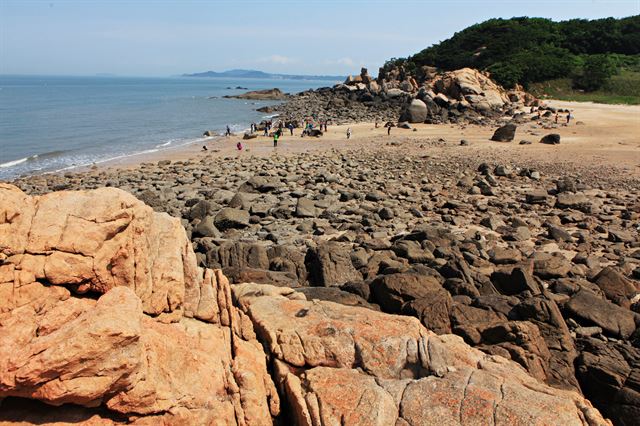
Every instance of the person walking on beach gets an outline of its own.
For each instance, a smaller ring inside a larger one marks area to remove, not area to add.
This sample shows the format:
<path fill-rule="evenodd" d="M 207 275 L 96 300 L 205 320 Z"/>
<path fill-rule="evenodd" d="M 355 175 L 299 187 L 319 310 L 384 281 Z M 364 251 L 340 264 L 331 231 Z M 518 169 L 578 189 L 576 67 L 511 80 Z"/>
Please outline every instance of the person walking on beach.
<path fill-rule="evenodd" d="M 275 148 L 277 148 L 278 141 L 279 137 L 279 133 L 277 132 L 274 133 L 273 146 Z"/>
<path fill-rule="evenodd" d="M 288 126 L 287 126 L 290 131 L 290 135 L 293 136 L 294 134 L 294 128 L 293 123 L 289 122 L 291 123 L 288 123 Z"/>
<path fill-rule="evenodd" d="M 226 132 L 225 136 L 228 137 L 232 136 L 231 135 L 231 131 L 229 126 L 227 124 L 226 128 Z"/>
<path fill-rule="evenodd" d="M 348 128 L 346 133 L 347 139 L 350 139 L 352 133 L 351 128 Z"/>
<path fill-rule="evenodd" d="M 391 129 L 391 125 L 388 125 L 387 128 L 388 130 L 387 131 L 388 135 L 390 135 Z"/>
<path fill-rule="evenodd" d="M 569 112 L 568 110 L 566 120 L 566 124 L 569 124 L 572 117 L 570 110 Z"/>
<path fill-rule="evenodd" d="M 264 131 L 264 136 L 268 136 L 268 127 L 265 122 Z"/>
<path fill-rule="evenodd" d="M 556 111 L 555 118 L 555 122 L 557 125 L 559 117 L 559 113 L 557 112 Z"/>

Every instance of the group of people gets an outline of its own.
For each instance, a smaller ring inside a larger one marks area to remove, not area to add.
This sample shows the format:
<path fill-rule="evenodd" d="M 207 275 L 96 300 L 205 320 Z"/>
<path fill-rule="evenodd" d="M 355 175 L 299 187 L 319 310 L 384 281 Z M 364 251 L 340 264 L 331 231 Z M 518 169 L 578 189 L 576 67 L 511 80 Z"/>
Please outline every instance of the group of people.
<path fill-rule="evenodd" d="M 542 119 L 542 110 L 533 106 L 530 109 L 530 113 L 533 113 L 537 111 L 537 119 Z M 571 112 L 572 111 L 567 110 L 566 114 L 566 124 L 569 124 L 572 119 L 574 118 Z M 555 123 L 558 124 L 560 119 L 560 113 L 556 111 L 554 119 Z"/>
<path fill-rule="evenodd" d="M 308 118 L 297 124 L 292 121 L 278 121 L 277 128 L 273 133 L 273 147 L 277 148 L 279 140 L 283 133 L 285 128 L 289 130 L 291 136 L 294 136 L 294 129 L 299 126 L 303 128 L 301 133 L 301 137 L 311 134 L 312 130 L 316 129 L 314 122 L 314 119 Z M 264 136 L 268 136 L 274 125 L 272 120 L 261 122 L 261 126 L 255 123 L 250 123 L 250 133 L 252 134 L 258 131 L 260 126 L 262 127 Z M 328 119 L 317 123 L 317 128 L 321 131 L 328 132 Z M 229 137 L 233 135 L 230 126 L 227 124 L 225 132 L 225 137 Z M 242 151 L 244 147 L 241 141 L 237 141 L 236 147 L 238 151 Z M 347 128 L 347 139 L 350 139 L 352 133 L 351 128 Z M 203 151 L 208 151 L 207 147 L 203 145 Z"/>

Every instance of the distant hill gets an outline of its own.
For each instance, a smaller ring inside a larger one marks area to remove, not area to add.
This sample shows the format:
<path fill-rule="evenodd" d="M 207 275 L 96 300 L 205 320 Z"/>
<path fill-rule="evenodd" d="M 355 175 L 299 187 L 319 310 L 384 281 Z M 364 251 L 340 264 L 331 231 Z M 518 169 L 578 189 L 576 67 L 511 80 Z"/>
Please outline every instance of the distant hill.
<path fill-rule="evenodd" d="M 253 78 L 276 79 L 303 80 L 319 80 L 342 81 L 347 77 L 345 76 L 310 75 L 299 75 L 277 74 L 266 73 L 262 71 L 252 70 L 235 69 L 221 72 L 209 71 L 199 73 L 187 74 L 181 76 L 186 77 L 229 78 Z"/>
<path fill-rule="evenodd" d="M 516 83 L 527 87 L 532 83 L 561 78 L 571 78 L 577 87 L 584 90 L 595 90 L 603 85 L 605 80 L 619 70 L 636 68 L 640 62 L 640 15 L 620 19 L 610 18 L 594 20 L 576 19 L 558 22 L 547 19 L 522 17 L 507 19 L 492 19 L 469 27 L 455 34 L 450 38 L 425 49 L 408 58 L 392 59 L 386 63 L 384 68 L 402 65 L 407 71 L 412 72 L 423 66 L 434 66 L 443 70 L 451 70 L 468 67 L 490 71 L 494 79 L 505 87 L 513 87 Z"/>

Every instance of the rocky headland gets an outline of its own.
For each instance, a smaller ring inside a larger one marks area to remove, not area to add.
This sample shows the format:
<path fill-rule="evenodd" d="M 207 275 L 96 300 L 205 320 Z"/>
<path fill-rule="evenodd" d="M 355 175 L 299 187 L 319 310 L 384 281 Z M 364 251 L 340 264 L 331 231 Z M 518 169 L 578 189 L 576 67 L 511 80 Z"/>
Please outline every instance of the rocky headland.
<path fill-rule="evenodd" d="M 448 72 L 439 72 L 429 67 L 422 67 L 418 72 L 408 73 L 402 66 L 386 70 L 381 68 L 377 78 L 372 78 L 364 67 L 356 77 L 349 76 L 343 84 L 304 92 L 294 95 L 284 104 L 269 108 L 269 112 L 278 112 L 284 121 L 299 122 L 309 117 L 337 124 L 378 121 L 383 122 L 436 123 L 460 123 L 489 124 L 501 117 L 513 115 L 518 107 L 535 105 L 539 102 L 520 88 L 508 91 L 493 82 L 488 74 L 469 68 Z"/>
<path fill-rule="evenodd" d="M 274 87 L 273 89 L 267 89 L 261 90 L 251 91 L 236 95 L 225 95 L 224 98 L 231 98 L 251 100 L 286 100 L 291 96 Z"/>

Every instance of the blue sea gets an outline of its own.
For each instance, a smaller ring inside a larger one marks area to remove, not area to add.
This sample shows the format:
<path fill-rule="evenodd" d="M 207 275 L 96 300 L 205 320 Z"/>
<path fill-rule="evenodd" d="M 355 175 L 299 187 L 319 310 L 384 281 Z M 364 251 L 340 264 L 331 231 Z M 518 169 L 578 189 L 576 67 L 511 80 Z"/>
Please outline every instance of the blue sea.
<path fill-rule="evenodd" d="M 183 145 L 203 141 L 202 134 L 206 129 L 222 133 L 228 124 L 236 132 L 249 128 L 251 122 L 259 122 L 268 115 L 255 111 L 259 107 L 279 103 L 275 101 L 252 101 L 222 98 L 222 96 L 242 93 L 246 91 L 277 87 L 286 92 L 291 93 L 334 84 L 330 81 L 208 78 L 182 77 L 169 78 L 0 76 L 0 180 L 10 180 L 20 176 L 67 170 L 120 158 L 174 148 Z M 236 89 L 237 85 L 247 89 Z"/>

